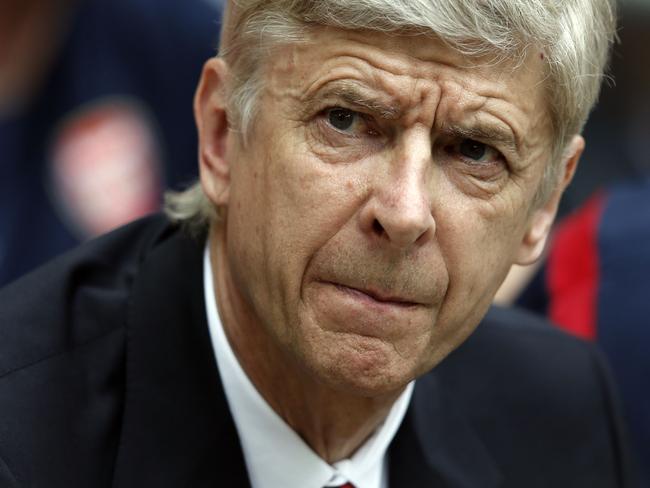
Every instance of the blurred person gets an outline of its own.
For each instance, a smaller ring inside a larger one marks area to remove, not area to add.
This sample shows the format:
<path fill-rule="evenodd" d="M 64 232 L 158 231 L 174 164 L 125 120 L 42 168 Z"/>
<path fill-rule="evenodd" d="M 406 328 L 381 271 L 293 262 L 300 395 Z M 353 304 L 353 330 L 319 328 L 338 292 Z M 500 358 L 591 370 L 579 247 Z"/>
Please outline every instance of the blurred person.
<path fill-rule="evenodd" d="M 176 0 L 6 0 L 0 6 L 0 285 L 8 282 L 55 255 L 82 241 L 160 208 L 163 188 L 185 184 L 195 178 L 196 135 L 189 106 L 200 67 L 217 44 L 215 30 L 221 14 L 218 6 L 202 1 L 183 2 Z"/>
<path fill-rule="evenodd" d="M 607 0 L 579 0 L 548 6 L 526 0 L 457 1 L 333 0 L 238 0 L 228 5 L 219 56 L 206 61 L 193 106 L 199 134 L 200 183 L 168 197 L 167 214 L 143 219 L 81 246 L 0 292 L 0 481 L 6 486 L 156 486 L 351 487 L 633 487 L 625 439 L 605 365 L 593 346 L 568 336 L 527 314 L 490 307 L 492 298 L 512 263 L 529 264 L 539 257 L 563 191 L 573 175 L 585 142 L 579 133 L 597 96 L 615 26 L 613 7 Z"/>

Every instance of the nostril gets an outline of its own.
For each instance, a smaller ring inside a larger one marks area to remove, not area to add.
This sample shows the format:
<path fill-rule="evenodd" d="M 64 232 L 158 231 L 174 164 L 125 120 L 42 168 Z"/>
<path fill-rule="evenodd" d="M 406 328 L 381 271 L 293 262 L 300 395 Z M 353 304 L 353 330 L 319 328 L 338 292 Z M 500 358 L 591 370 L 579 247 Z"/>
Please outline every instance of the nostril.
<path fill-rule="evenodd" d="M 380 222 L 376 219 L 373 222 L 372 229 L 375 234 L 379 236 L 383 235 L 384 231 L 384 229 Z"/>

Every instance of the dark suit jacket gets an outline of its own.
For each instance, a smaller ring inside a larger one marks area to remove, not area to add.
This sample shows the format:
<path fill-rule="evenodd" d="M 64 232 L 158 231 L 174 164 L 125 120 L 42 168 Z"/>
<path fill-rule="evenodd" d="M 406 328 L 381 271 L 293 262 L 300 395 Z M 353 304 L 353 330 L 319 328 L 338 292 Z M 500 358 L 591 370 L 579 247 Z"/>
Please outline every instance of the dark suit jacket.
<path fill-rule="evenodd" d="M 140 221 L 80 247 L 0 292 L 0 484 L 1 488 L 152 487 L 245 487 L 248 481 L 239 441 L 221 386 L 208 333 L 202 286 L 202 239 L 192 239 L 159 216 Z M 474 335 L 437 368 L 417 381 L 411 405 L 389 451 L 390 487 L 563 488 L 630 487 L 627 453 L 606 369 L 592 346 L 566 336 L 533 317 L 515 311 L 492 310 Z"/>

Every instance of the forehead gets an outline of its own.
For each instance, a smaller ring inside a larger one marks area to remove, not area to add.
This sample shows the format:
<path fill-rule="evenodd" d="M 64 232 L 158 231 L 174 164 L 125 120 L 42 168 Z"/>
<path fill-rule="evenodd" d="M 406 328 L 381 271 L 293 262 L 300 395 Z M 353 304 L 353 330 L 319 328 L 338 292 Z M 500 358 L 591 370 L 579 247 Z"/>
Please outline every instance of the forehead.
<path fill-rule="evenodd" d="M 522 88 L 533 91 L 543 84 L 544 66 L 540 54 L 531 49 L 523 59 L 492 56 L 471 57 L 463 54 L 432 35 L 403 35 L 370 31 L 352 31 L 320 26 L 309 29 L 305 42 L 286 45 L 281 49 L 281 55 L 274 58 L 274 62 L 282 71 L 293 68 L 307 68 L 315 76 L 319 76 L 330 69 L 333 63 L 354 64 L 355 60 L 365 62 L 368 68 L 374 68 L 388 75 L 405 75 L 426 80 L 451 79 L 489 83 L 522 84 Z"/>
<path fill-rule="evenodd" d="M 511 132 L 519 150 L 530 149 L 528 135 L 535 131 L 551 138 L 550 121 L 544 81 L 544 66 L 539 54 L 531 51 L 524 59 L 495 61 L 495 57 L 472 58 L 462 54 L 432 36 L 387 34 L 365 31 L 350 31 L 324 27 L 311 29 L 306 42 L 281 47 L 272 58 L 269 71 L 270 83 L 275 95 L 285 95 L 302 104 L 318 97 L 339 95 L 343 97 L 364 99 L 379 110 L 385 110 L 387 115 L 395 114 L 407 123 L 421 122 L 440 128 L 447 124 L 466 124 L 469 119 L 491 120 L 490 124 Z"/>

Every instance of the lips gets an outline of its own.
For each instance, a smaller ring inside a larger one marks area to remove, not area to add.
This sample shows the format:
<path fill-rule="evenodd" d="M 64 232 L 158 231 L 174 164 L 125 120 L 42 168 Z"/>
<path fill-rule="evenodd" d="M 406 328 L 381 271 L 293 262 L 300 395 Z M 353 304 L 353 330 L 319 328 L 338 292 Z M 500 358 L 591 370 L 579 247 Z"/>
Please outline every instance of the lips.
<path fill-rule="evenodd" d="M 347 295 L 349 304 L 356 300 L 357 305 L 364 303 L 377 310 L 381 308 L 386 311 L 393 307 L 395 313 L 408 307 L 419 307 L 429 309 L 439 304 L 448 286 L 448 277 L 444 263 L 440 261 L 436 253 L 430 258 L 425 254 L 407 255 L 386 255 L 377 250 L 368 252 L 347 247 L 340 250 L 335 245 L 335 250 L 320 251 L 310 263 L 304 278 L 304 284 L 312 283 L 319 289 L 338 293 L 340 299 Z"/>
<path fill-rule="evenodd" d="M 380 291 L 370 288 L 358 288 L 333 282 L 326 282 L 343 292 L 357 296 L 358 298 L 365 299 L 384 304 L 403 307 L 413 307 L 423 304 L 389 292 Z"/>

